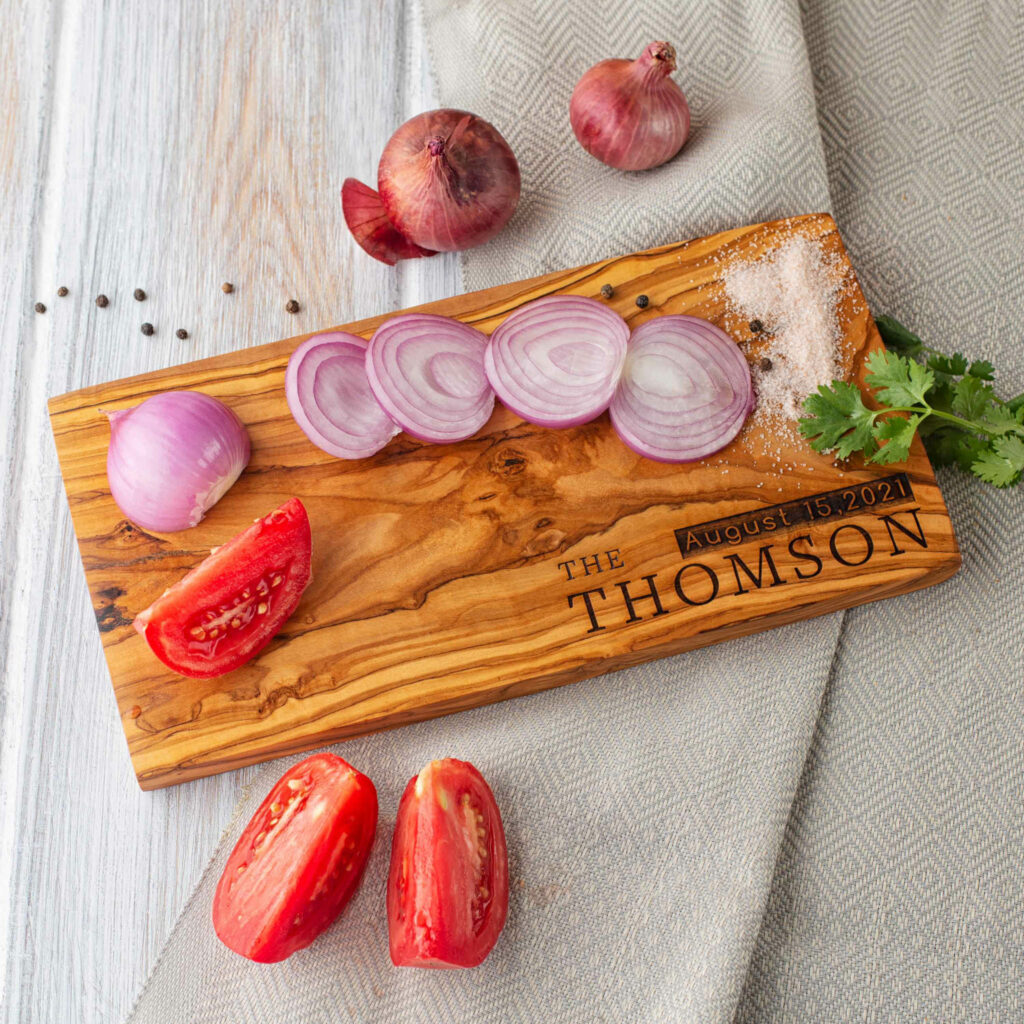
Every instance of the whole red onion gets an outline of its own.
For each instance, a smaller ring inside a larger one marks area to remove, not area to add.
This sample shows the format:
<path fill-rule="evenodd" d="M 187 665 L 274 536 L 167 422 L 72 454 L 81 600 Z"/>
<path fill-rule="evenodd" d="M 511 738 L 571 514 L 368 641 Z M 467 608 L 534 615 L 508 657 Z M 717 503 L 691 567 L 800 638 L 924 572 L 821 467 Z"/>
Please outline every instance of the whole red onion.
<path fill-rule="evenodd" d="M 381 157 L 378 170 L 378 190 L 389 219 L 401 235 L 418 246 L 437 251 L 461 250 L 483 244 L 492 238 L 512 216 L 520 196 L 520 176 L 517 161 L 506 141 L 490 123 L 466 111 L 442 109 L 422 113 L 403 124 L 390 139 Z"/>
<path fill-rule="evenodd" d="M 657 166 L 672 158 L 682 147 L 689 133 L 690 113 L 684 93 L 670 75 L 676 68 L 675 49 L 668 42 L 651 42 L 637 60 L 610 59 L 599 62 L 585 73 L 575 87 L 570 104 L 570 119 L 576 137 L 586 151 L 608 165 L 621 170 L 642 170 Z"/>

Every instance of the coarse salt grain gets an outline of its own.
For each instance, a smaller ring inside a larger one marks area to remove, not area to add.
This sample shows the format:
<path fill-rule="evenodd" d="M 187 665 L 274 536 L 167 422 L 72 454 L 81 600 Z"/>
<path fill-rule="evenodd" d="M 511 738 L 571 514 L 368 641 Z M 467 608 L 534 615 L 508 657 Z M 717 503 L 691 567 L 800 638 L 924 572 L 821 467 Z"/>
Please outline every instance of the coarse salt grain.
<path fill-rule="evenodd" d="M 796 233 L 775 249 L 756 260 L 735 260 L 726 267 L 723 275 L 728 312 L 748 320 L 759 320 L 769 334 L 768 338 L 759 337 L 758 360 L 751 369 L 758 396 L 757 418 L 763 421 L 794 421 L 801 417 L 803 400 L 820 386 L 840 376 L 840 346 L 844 337 L 836 313 L 837 297 L 843 280 L 843 264 L 837 255 L 825 253 L 818 241 Z M 767 357 L 772 369 L 761 369 L 760 360 Z"/>

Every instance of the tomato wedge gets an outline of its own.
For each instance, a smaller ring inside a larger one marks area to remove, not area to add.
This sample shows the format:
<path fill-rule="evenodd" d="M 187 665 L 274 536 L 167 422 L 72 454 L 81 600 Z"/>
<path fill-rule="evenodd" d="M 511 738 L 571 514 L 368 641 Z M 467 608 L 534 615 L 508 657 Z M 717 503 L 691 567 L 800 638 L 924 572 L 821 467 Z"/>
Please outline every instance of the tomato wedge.
<path fill-rule="evenodd" d="M 199 678 L 213 677 L 232 671 L 253 658 L 272 639 L 295 610 L 311 576 L 311 538 L 308 518 L 303 504 L 294 497 L 220 547 L 134 619 L 134 625 L 163 664 L 183 675 Z"/>
<path fill-rule="evenodd" d="M 390 953 L 394 965 L 443 968 L 478 966 L 494 947 L 507 916 L 509 890 L 506 843 L 500 813 L 489 786 L 475 766 L 452 758 L 430 762 L 407 786 L 398 809 L 387 889 L 387 906 Z"/>
<path fill-rule="evenodd" d="M 371 780 L 333 753 L 317 753 L 294 766 L 277 782 L 246 827 L 228 859 L 214 897 L 212 915 L 215 932 L 225 945 L 245 957 L 263 964 L 280 961 L 308 945 L 331 924 L 351 898 L 359 882 L 374 839 L 378 813 L 377 793 Z"/>

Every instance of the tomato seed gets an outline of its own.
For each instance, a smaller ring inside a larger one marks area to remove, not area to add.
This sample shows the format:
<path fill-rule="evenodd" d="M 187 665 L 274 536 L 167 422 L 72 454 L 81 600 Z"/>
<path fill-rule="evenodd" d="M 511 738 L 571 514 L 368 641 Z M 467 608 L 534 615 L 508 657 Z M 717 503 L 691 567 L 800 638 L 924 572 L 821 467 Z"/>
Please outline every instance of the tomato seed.
<path fill-rule="evenodd" d="M 276 587 L 280 585 L 282 581 L 282 577 L 279 575 L 275 575 L 271 581 L 271 586 Z"/>
<path fill-rule="evenodd" d="M 242 624 L 242 621 L 240 617 L 235 617 L 231 622 L 232 628 L 240 628 Z"/>
<path fill-rule="evenodd" d="M 303 782 L 297 779 L 289 779 L 287 783 L 289 789 L 293 791 L 299 790 L 303 788 Z"/>
<path fill-rule="evenodd" d="M 272 814 L 279 814 L 283 808 L 280 803 L 275 802 L 271 804 L 270 811 L 271 809 Z"/>
<path fill-rule="evenodd" d="M 195 626 L 190 631 L 190 635 L 197 640 L 203 640 L 206 636 L 206 631 L 200 626 Z"/>
<path fill-rule="evenodd" d="M 243 873 L 245 869 L 245 865 L 243 864 L 244 865 L 239 865 L 237 869 L 237 873 L 239 874 Z"/>

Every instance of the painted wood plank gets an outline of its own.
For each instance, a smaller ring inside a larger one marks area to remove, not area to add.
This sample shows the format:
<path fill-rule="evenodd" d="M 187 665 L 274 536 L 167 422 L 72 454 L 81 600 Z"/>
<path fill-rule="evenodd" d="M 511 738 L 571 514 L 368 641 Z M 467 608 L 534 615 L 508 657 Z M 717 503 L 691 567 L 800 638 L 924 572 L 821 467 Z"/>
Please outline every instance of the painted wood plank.
<path fill-rule="evenodd" d="M 163 786 L 351 736 L 515 696 L 939 582 L 957 570 L 960 558 L 942 498 L 921 446 L 898 476 L 886 465 L 840 467 L 795 434 L 781 435 L 756 415 L 733 443 L 706 460 L 680 466 L 643 460 L 619 441 L 606 416 L 572 430 L 537 429 L 500 406 L 478 435 L 453 445 L 428 445 L 401 435 L 372 458 L 349 462 L 333 459 L 307 441 L 289 413 L 282 386 L 287 359 L 301 339 L 291 339 L 63 395 L 49 403 L 64 479 L 133 764 L 143 788 Z M 250 664 L 222 678 L 186 680 L 158 662 L 131 621 L 208 552 L 293 495 L 308 505 L 314 540 L 313 582 L 279 639 Z M 603 283 L 614 285 L 612 305 L 635 325 L 663 313 L 691 313 L 726 325 L 722 270 L 736 253 L 752 259 L 797 233 L 815 240 L 844 275 L 836 309 L 846 376 L 863 383 L 865 355 L 881 344 L 833 220 L 824 214 L 744 228 L 429 304 L 422 310 L 460 318 L 488 333 L 511 311 L 539 297 L 560 292 L 598 297 Z M 151 394 L 177 389 L 206 391 L 230 404 L 250 430 L 254 456 L 239 481 L 197 528 L 170 535 L 148 534 L 127 521 L 107 490 L 105 463 L 109 429 L 100 409 L 132 406 Z M 384 316 L 343 327 L 368 338 Z M 643 311 L 632 300 L 641 292 L 651 299 Z"/>
<path fill-rule="evenodd" d="M 5 121 L 0 137 L 4 303 L 0 310 L 0 561 L 0 684 L 3 688 L 0 787 L 0 1020 L 19 1023 L 122 1020 L 218 840 L 251 773 L 243 771 L 166 793 L 142 794 L 125 760 L 108 756 L 123 741 L 67 512 L 46 414 L 46 397 L 70 388 L 229 351 L 318 323 L 347 319 L 457 291 L 456 259 L 440 258 L 393 270 L 377 265 L 349 243 L 336 191 L 346 173 L 372 177 L 377 155 L 396 123 L 428 105 L 420 44 L 403 5 L 256 2 L 93 5 L 77 0 L 0 0 L 0 48 L 4 69 Z M 283 309 L 292 296 L 303 306 L 296 318 Z M 112 300 L 105 310 L 92 302 L 100 291 Z M 149 339 L 138 331 L 143 320 L 157 327 Z M 42 317 L 30 311 L 37 298 L 49 307 Z M 150 295 L 143 304 L 131 299 L 136 286 Z M 225 279 L 236 285 L 230 297 L 219 290 Z"/>

